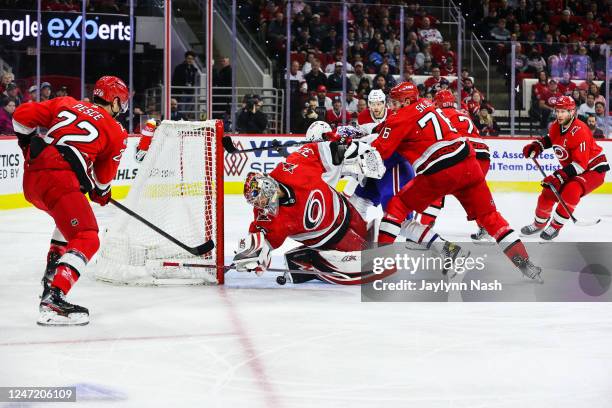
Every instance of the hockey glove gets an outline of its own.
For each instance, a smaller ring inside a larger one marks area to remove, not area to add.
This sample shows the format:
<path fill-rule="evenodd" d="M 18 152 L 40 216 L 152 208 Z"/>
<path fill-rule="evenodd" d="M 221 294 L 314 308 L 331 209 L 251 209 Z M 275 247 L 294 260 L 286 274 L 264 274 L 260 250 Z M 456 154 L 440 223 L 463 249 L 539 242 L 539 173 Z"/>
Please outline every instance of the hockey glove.
<path fill-rule="evenodd" d="M 233 262 L 237 271 L 244 272 L 244 271 L 255 272 L 259 277 L 270 266 L 271 260 L 271 246 L 265 238 L 265 234 L 261 231 L 256 233 L 250 233 L 249 236 L 241 240 L 239 246 L 238 250 L 234 257 Z"/>
<path fill-rule="evenodd" d="M 367 144 L 359 142 L 353 142 L 346 150 L 344 163 L 346 172 L 367 178 L 372 178 L 379 179 L 383 177 L 386 169 L 379 152 L 374 148 Z"/>
<path fill-rule="evenodd" d="M 523 147 L 523 154 L 525 158 L 534 158 L 540 155 L 544 149 L 544 147 L 541 141 L 537 140 Z"/>
<path fill-rule="evenodd" d="M 569 177 L 564 170 L 560 169 L 555 171 L 555 172 L 543 179 L 542 184 L 544 187 L 548 187 L 553 186 L 559 193 L 561 188 L 564 183 L 568 181 Z"/>
<path fill-rule="evenodd" d="M 157 126 L 157 123 L 155 119 L 151 119 L 146 122 L 145 126 L 141 132 L 141 137 L 138 145 L 136 149 L 136 153 L 135 158 L 138 162 L 142 162 L 147 153 Z"/>
<path fill-rule="evenodd" d="M 89 197 L 91 201 L 95 202 L 101 206 L 104 206 L 108 204 L 111 198 L 111 190 L 110 185 L 106 190 L 102 190 L 97 187 L 96 187 L 92 190 L 89 193 Z"/>

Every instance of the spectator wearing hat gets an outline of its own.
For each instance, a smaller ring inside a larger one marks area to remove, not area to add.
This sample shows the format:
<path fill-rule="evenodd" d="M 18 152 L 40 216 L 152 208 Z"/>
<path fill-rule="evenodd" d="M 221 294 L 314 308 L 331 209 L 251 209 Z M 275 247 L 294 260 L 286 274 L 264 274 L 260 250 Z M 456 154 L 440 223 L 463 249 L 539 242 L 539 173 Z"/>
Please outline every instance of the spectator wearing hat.
<path fill-rule="evenodd" d="M 342 51 L 337 51 L 334 57 L 334 61 L 327 65 L 325 69 L 325 73 L 330 73 L 328 74 L 334 73 L 337 64 L 340 63 L 342 64 L 342 59 L 343 55 Z M 347 66 L 346 71 L 348 72 L 352 72 L 354 71 L 354 67 L 347 60 Z"/>
<path fill-rule="evenodd" d="M 349 123 L 349 116 L 346 110 L 342 110 L 342 101 L 340 97 L 335 97 L 333 101 L 332 108 L 327 110 L 326 117 L 326 122 L 333 128 L 343 124 L 343 118 L 345 123 Z"/>
<path fill-rule="evenodd" d="M 309 27 L 310 35 L 314 43 L 320 43 L 325 36 L 327 30 L 327 26 L 321 22 L 321 18 L 320 15 L 315 13 L 312 16 Z"/>
<path fill-rule="evenodd" d="M 365 74 L 363 62 L 359 61 L 355 62 L 354 67 L 355 72 L 351 75 L 350 74 L 349 78 L 351 85 L 351 89 L 357 90 L 362 79 L 365 78 L 369 81 L 369 77 Z"/>
<path fill-rule="evenodd" d="M 562 11 L 561 20 L 558 25 L 558 29 L 562 35 L 569 36 L 577 31 L 577 24 L 571 20 L 571 10 L 567 9 Z"/>
<path fill-rule="evenodd" d="M 16 83 L 14 82 L 10 82 L 10 83 L 6 85 L 6 88 L 2 95 L 2 99 L 5 101 L 8 100 L 12 100 L 14 101 L 16 106 L 20 105 L 22 101 L 22 97 L 19 89 Z"/>
<path fill-rule="evenodd" d="M 33 85 L 28 88 L 28 93 L 26 102 L 35 101 L 37 101 L 38 95 L 38 89 L 36 85 Z"/>
<path fill-rule="evenodd" d="M 52 88 L 50 83 L 48 82 L 44 82 L 41 84 L 40 101 L 43 102 L 52 99 Z"/>
<path fill-rule="evenodd" d="M 16 108 L 16 104 L 14 100 L 10 99 L 4 99 L 1 104 L 2 104 L 2 108 L 0 110 L 0 135 L 11 135 L 15 134 L 12 123 L 12 116 Z"/>
<path fill-rule="evenodd" d="M 68 91 L 66 86 L 61 86 L 56 92 L 56 97 L 63 97 L 68 96 Z"/>
<path fill-rule="evenodd" d="M 312 63 L 312 68 L 310 72 L 306 75 L 304 77 L 308 85 L 308 89 L 313 90 L 317 90 L 320 85 L 326 85 L 327 79 L 325 75 L 321 69 L 321 64 L 319 59 L 315 58 Z"/>
<path fill-rule="evenodd" d="M 318 107 L 322 107 L 326 110 L 331 109 L 332 107 L 332 99 L 327 96 L 327 87 L 324 85 L 319 85 L 316 89 L 317 95 Z"/>
<path fill-rule="evenodd" d="M 337 92 L 342 91 L 344 81 L 347 91 L 351 90 L 351 84 L 347 77 L 342 75 L 343 66 L 342 62 L 336 62 L 334 71 L 327 79 L 327 89 L 331 92 Z"/>

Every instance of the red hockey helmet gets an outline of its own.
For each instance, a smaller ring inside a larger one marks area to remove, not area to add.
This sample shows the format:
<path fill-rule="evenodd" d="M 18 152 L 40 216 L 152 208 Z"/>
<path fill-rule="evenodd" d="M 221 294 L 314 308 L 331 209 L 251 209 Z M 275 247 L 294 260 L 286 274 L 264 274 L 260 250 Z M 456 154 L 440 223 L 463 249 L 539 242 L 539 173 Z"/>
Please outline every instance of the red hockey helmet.
<path fill-rule="evenodd" d="M 554 105 L 555 109 L 563 109 L 567 110 L 572 111 L 576 109 L 576 104 L 573 98 L 569 96 L 562 96 L 558 97 Z"/>
<path fill-rule="evenodd" d="M 406 104 L 410 104 L 416 101 L 419 97 L 419 91 L 416 85 L 410 82 L 403 82 L 398 84 L 391 89 L 389 93 L 389 97 L 393 100 L 398 102 L 403 105 Z"/>
<path fill-rule="evenodd" d="M 114 76 L 103 76 L 96 81 L 93 91 L 93 95 L 107 102 L 112 104 L 115 98 L 118 98 L 122 113 L 127 112 L 129 97 L 129 92 L 128 88 L 122 80 Z"/>
<path fill-rule="evenodd" d="M 454 107 L 456 102 L 456 98 L 450 90 L 439 90 L 436 94 L 434 98 L 435 105 L 439 108 L 445 108 Z"/>

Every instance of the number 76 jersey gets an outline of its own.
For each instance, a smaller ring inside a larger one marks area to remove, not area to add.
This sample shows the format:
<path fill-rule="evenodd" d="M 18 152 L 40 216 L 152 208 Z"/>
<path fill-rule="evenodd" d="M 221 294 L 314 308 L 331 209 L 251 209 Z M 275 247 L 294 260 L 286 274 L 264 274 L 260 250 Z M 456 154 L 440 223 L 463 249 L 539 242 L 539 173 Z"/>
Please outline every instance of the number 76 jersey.
<path fill-rule="evenodd" d="M 383 159 L 387 159 L 396 151 L 411 163 L 417 175 L 422 174 L 431 174 L 456 164 L 474 153 L 466 138 L 460 136 L 457 130 L 441 109 L 437 108 L 428 99 L 419 99 L 418 101 L 400 109 L 396 115 L 389 116 L 386 121 L 377 128 L 379 135 L 371 145 L 379 151 Z"/>
<path fill-rule="evenodd" d="M 13 116 L 13 122 L 16 132 L 28 134 L 34 131 L 37 126 L 48 129 L 43 139 L 47 145 L 55 146 L 58 151 L 76 174 L 83 191 L 89 191 L 95 186 L 102 190 L 107 190 L 116 174 L 122 154 L 126 146 L 127 132 L 108 112 L 94 104 L 77 100 L 71 97 L 59 97 L 41 103 L 33 102 L 24 103 L 17 108 Z M 49 163 L 36 163 L 37 168 L 44 169 L 51 169 L 56 168 L 57 162 L 51 159 Z"/>

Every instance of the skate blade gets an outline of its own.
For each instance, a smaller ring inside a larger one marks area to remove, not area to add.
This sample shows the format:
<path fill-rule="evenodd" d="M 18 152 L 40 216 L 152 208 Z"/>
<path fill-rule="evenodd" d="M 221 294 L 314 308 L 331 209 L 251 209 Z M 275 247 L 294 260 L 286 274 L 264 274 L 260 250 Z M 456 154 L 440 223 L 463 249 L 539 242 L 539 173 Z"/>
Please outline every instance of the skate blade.
<path fill-rule="evenodd" d="M 85 313 L 73 313 L 67 316 L 63 316 L 58 314 L 54 311 L 48 310 L 40 311 L 40 315 L 36 323 L 41 326 L 83 326 L 89 324 L 89 315 Z"/>

